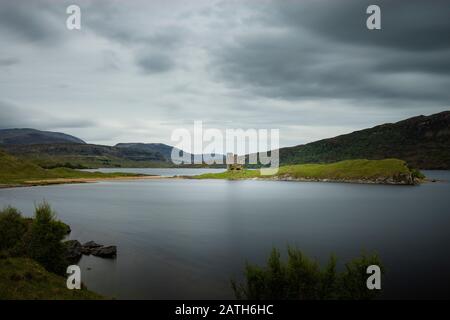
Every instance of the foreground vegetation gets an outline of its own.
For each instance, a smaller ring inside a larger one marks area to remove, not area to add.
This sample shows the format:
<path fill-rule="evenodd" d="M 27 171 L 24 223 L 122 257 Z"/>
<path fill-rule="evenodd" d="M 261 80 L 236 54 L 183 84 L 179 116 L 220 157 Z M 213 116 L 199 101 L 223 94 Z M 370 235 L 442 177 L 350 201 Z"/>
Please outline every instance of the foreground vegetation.
<path fill-rule="evenodd" d="M 45 169 L 35 164 L 25 160 L 18 159 L 0 150 L 0 185 L 12 186 L 15 185 L 23 185 L 31 182 L 29 181 L 59 179 L 72 179 L 85 178 L 89 179 L 102 178 L 129 177 L 140 176 L 136 174 L 124 173 L 111 173 L 89 172 L 75 170 L 67 168 L 63 168 Z"/>
<path fill-rule="evenodd" d="M 34 218 L 24 218 L 16 208 L 8 207 L 0 211 L 0 300 L 5 299 L 102 299 L 103 297 L 87 290 L 84 286 L 81 290 L 70 290 L 66 288 L 65 270 L 68 265 L 73 264 L 69 259 L 66 245 L 63 240 L 70 229 L 63 223 L 56 219 L 56 215 L 47 202 L 36 206 Z M 289 248 L 287 262 L 282 262 L 279 251 L 273 250 L 265 268 L 247 264 L 245 274 L 246 280 L 243 284 L 231 283 L 237 299 L 373 299 L 379 294 L 380 290 L 368 290 L 366 284 L 368 276 L 366 270 L 369 265 L 377 265 L 384 269 L 377 255 L 364 255 L 347 263 L 343 271 L 337 272 L 337 259 L 332 255 L 327 265 L 323 268 L 315 261 L 310 259 L 297 249 Z"/>
<path fill-rule="evenodd" d="M 71 290 L 67 289 L 64 276 L 67 266 L 71 264 L 66 255 L 67 251 L 65 245 L 62 241 L 70 229 L 63 223 L 57 220 L 54 212 L 48 203 L 44 202 L 36 207 L 34 219 L 24 218 L 16 208 L 8 207 L 0 212 L 0 299 L 98 299 L 100 296 L 85 289 L 79 290 Z"/>
<path fill-rule="evenodd" d="M 259 179 L 298 180 L 325 181 L 340 181 L 349 182 L 372 183 L 405 184 L 413 184 L 418 179 L 423 178 L 420 172 L 410 169 L 404 161 L 395 159 L 373 160 L 348 160 L 335 163 L 325 164 L 305 164 L 281 166 L 276 174 L 272 176 L 264 176 L 260 174 L 260 170 L 246 170 L 228 171 L 220 173 L 210 173 L 192 177 L 195 179 L 225 179 L 234 180 L 258 178 Z"/>
<path fill-rule="evenodd" d="M 232 280 L 232 286 L 237 299 L 262 300 L 329 300 L 333 299 L 354 300 L 370 300 L 376 298 L 382 290 L 368 290 L 366 283 L 369 276 L 366 271 L 369 265 L 378 265 L 383 273 L 383 267 L 379 258 L 376 254 L 369 255 L 365 254 L 345 264 L 344 270 L 337 272 L 337 260 L 333 255 L 323 269 L 316 261 L 309 258 L 297 249 L 289 248 L 287 262 L 282 261 L 279 251 L 274 249 L 268 259 L 267 266 L 263 267 L 247 264 L 245 272 L 245 282 L 241 285 Z"/>

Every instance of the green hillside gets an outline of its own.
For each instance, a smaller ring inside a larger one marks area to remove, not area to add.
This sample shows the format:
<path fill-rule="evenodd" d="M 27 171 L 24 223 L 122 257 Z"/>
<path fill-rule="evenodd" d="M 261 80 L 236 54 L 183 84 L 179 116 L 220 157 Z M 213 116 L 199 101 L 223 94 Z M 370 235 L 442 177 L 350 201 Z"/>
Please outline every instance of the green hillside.
<path fill-rule="evenodd" d="M 122 167 L 159 167 L 170 166 L 170 163 L 158 152 L 151 151 L 132 148 L 121 148 L 109 146 L 86 144 L 77 144 L 59 143 L 57 144 L 10 145 L 3 145 L 2 148 L 10 154 L 18 158 L 28 160 L 45 168 L 63 167 L 76 168 Z"/>
<path fill-rule="evenodd" d="M 64 168 L 44 169 L 33 163 L 22 159 L 19 159 L 4 152 L 5 151 L 0 150 L 0 185 L 12 185 L 23 184 L 27 181 L 34 180 L 57 179 L 62 178 L 103 178 L 125 176 L 136 176 L 135 174 L 119 173 L 108 173 L 86 172 Z"/>
<path fill-rule="evenodd" d="M 50 169 L 57 167 L 63 167 L 75 169 L 81 169 L 105 167 L 110 168 L 125 167 L 123 168 L 172 167 L 176 167 L 171 160 L 171 155 L 173 147 L 168 145 L 155 143 L 148 144 L 140 143 L 122 143 L 112 146 L 72 143 L 58 143 L 54 144 L 33 144 L 29 145 L 19 144 L 16 145 L 12 144 L 0 146 L 6 151 L 18 158 L 30 161 L 44 168 Z M 204 165 L 183 165 L 189 167 L 201 167 Z M 189 156 L 193 159 L 193 155 Z"/>
<path fill-rule="evenodd" d="M 429 116 L 419 116 L 391 124 L 385 124 L 355 132 L 298 146 L 280 149 L 280 161 L 282 165 L 304 163 L 328 163 L 351 159 L 378 159 L 395 158 L 404 160 L 412 167 L 422 169 L 450 169 L 450 110 Z"/>
<path fill-rule="evenodd" d="M 26 161 L 19 160 L 15 157 L 11 156 L 0 150 L 0 183 L 15 182 L 23 181 L 24 179 L 28 179 L 32 177 L 37 179 L 52 178 L 52 174 L 48 171 L 30 162 Z"/>

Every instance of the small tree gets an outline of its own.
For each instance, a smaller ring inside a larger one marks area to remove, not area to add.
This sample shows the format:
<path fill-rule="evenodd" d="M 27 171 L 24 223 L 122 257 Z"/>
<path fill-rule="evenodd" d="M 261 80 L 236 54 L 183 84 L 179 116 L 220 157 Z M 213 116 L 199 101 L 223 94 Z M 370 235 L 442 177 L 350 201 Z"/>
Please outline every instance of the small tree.
<path fill-rule="evenodd" d="M 297 249 L 288 248 L 288 259 L 286 263 L 282 261 L 278 250 L 273 249 L 269 257 L 266 268 L 247 264 L 245 274 L 246 280 L 244 284 L 238 284 L 232 280 L 232 286 L 237 299 L 262 300 L 313 300 L 336 299 L 374 299 L 380 290 L 369 290 L 366 286 L 366 280 L 368 276 L 366 270 L 369 265 L 377 265 L 381 267 L 381 263 L 377 255 L 364 255 L 347 263 L 343 272 L 336 272 L 337 259 L 332 255 L 324 269 L 315 261 L 310 259 Z"/>
<path fill-rule="evenodd" d="M 44 202 L 36 206 L 35 215 L 28 233 L 25 237 L 23 246 L 24 246 L 25 255 L 35 260 L 40 263 L 49 271 L 59 274 L 63 274 L 67 265 L 65 259 L 65 247 L 62 241 L 65 236 L 67 231 L 63 224 L 56 220 L 55 219 L 55 213 L 47 202 Z"/>

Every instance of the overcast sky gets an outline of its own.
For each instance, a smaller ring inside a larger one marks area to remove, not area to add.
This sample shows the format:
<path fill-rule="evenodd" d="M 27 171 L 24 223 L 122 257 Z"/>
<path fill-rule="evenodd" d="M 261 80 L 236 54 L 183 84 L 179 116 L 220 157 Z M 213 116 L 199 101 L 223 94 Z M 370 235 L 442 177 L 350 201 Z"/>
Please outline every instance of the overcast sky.
<path fill-rule="evenodd" d="M 119 1 L 20 1 L 0 0 L 0 128 L 26 127 L 70 133 L 90 143 L 111 145 L 120 142 L 161 142 L 171 144 L 170 137 L 172 130 L 178 128 L 191 128 L 194 120 L 202 120 L 207 128 L 280 128 L 281 146 L 295 145 L 421 114 L 430 114 L 450 109 L 450 1 L 377 1 L 373 0 L 337 1 L 252 0 L 220 1 L 209 0 Z M 366 9 L 371 3 L 381 6 L 382 30 L 369 31 L 366 27 Z M 69 31 L 66 27 L 66 7 L 71 4 L 80 5 L 82 30 Z"/>

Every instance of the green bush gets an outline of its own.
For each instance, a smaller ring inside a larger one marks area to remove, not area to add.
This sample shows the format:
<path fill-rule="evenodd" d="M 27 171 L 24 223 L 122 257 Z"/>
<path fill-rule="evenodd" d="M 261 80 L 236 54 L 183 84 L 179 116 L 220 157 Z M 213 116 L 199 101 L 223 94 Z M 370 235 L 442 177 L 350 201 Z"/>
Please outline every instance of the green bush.
<path fill-rule="evenodd" d="M 0 251 L 7 251 L 18 245 L 21 240 L 26 232 L 27 228 L 27 225 L 25 221 L 22 217 L 20 212 L 16 208 L 8 207 L 1 211 L 0 212 Z"/>
<path fill-rule="evenodd" d="M 416 178 L 421 180 L 426 178 L 426 176 L 421 172 L 417 169 L 411 169 L 412 174 L 413 178 Z"/>
<path fill-rule="evenodd" d="M 60 274 L 64 274 L 67 264 L 65 260 L 65 247 L 62 241 L 67 233 L 67 229 L 65 225 L 59 221 L 55 220 L 55 214 L 51 207 L 48 203 L 44 202 L 38 205 L 35 210 L 35 215 L 28 232 L 24 237 L 23 246 L 24 255 L 35 260 L 44 266 L 48 271 Z"/>
<path fill-rule="evenodd" d="M 274 249 L 269 257 L 266 268 L 247 264 L 245 272 L 246 282 L 239 285 L 232 280 L 232 287 L 237 299 L 262 300 L 308 300 L 343 299 L 373 299 L 379 294 L 381 290 L 368 290 L 365 282 L 369 276 L 366 272 L 368 265 L 379 265 L 382 271 L 381 263 L 377 255 L 368 255 L 364 254 L 359 258 L 353 260 L 346 264 L 343 272 L 336 272 L 337 259 L 332 255 L 325 267 L 321 268 L 317 262 L 312 260 L 296 249 L 288 248 L 288 258 L 286 263 L 281 260 L 279 251 Z"/>

